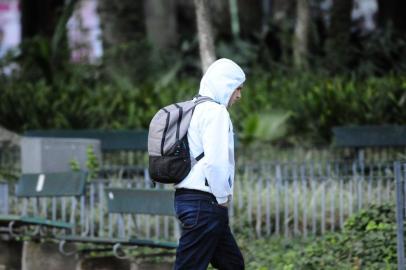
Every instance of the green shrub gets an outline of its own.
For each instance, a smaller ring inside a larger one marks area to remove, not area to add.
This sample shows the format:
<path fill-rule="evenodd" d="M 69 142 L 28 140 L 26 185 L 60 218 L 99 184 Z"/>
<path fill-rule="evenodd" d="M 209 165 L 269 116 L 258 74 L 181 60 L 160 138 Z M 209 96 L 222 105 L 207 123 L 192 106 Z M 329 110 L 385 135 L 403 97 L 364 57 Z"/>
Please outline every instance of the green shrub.
<path fill-rule="evenodd" d="M 397 262 L 396 247 L 397 240 L 396 235 L 395 206 L 390 204 L 378 206 L 372 206 L 367 209 L 361 211 L 349 219 L 345 224 L 343 232 L 334 234 L 328 235 L 306 247 L 300 259 L 300 264 L 303 269 L 396 269 Z"/>
<path fill-rule="evenodd" d="M 241 233 L 236 236 L 245 258 L 247 269 L 265 269 L 286 270 L 290 269 L 305 270 L 319 269 L 328 270 L 357 269 L 397 269 L 395 205 L 389 204 L 384 205 L 371 205 L 368 209 L 362 210 L 347 220 L 345 224 L 342 232 L 333 233 L 317 237 L 311 237 L 306 239 L 296 238 L 285 239 L 277 238 L 271 238 L 253 239 Z"/>

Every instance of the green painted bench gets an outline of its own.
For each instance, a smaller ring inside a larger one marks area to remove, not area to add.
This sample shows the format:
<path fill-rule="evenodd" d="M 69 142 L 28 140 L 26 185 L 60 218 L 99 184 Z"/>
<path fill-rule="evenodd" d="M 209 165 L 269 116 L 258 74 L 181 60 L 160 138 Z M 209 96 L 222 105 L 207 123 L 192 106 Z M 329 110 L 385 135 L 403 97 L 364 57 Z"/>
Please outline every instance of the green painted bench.
<path fill-rule="evenodd" d="M 15 196 L 18 198 L 23 198 L 28 199 L 33 198 L 37 201 L 39 198 L 66 197 L 80 196 L 84 194 L 87 176 L 87 172 L 62 172 L 60 173 L 28 174 L 23 174 L 20 178 L 16 186 Z M 14 214 L 6 214 L 0 215 L 0 224 L 1 232 L 7 232 L 13 237 L 22 236 L 22 229 L 25 229 L 30 226 L 34 226 L 37 228 L 33 233 L 24 235 L 31 236 L 36 236 L 41 233 L 41 228 L 50 228 L 66 230 L 72 229 L 74 228 L 74 224 L 54 219 L 49 219 L 37 214 L 29 215 L 25 206 L 20 215 Z"/>
<path fill-rule="evenodd" d="M 120 214 L 121 215 L 128 214 L 132 215 L 141 214 L 159 216 L 174 216 L 173 202 L 174 194 L 173 190 L 153 189 L 136 189 L 114 188 L 106 188 L 108 214 Z M 71 255 L 81 251 L 66 251 L 65 244 L 69 242 L 85 243 L 108 246 L 112 247 L 113 252 L 116 257 L 124 258 L 123 246 L 148 247 L 166 249 L 176 249 L 178 244 L 175 242 L 139 238 L 135 236 L 115 237 L 101 237 L 61 236 L 56 238 L 60 241 L 59 247 L 62 254 Z"/>

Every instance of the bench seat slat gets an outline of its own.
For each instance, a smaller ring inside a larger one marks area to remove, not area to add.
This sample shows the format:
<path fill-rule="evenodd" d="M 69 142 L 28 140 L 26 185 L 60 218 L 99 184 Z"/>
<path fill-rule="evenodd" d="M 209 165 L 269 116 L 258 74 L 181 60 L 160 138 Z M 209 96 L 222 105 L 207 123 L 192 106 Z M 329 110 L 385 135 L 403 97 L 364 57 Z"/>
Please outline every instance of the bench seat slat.
<path fill-rule="evenodd" d="M 170 190 L 156 189 L 135 189 L 113 188 L 106 189 L 108 201 L 108 209 L 109 213 L 141 214 L 175 216 L 173 203 L 174 201 L 174 191 Z"/>
<path fill-rule="evenodd" d="M 4 226 L 8 226 L 9 223 L 14 221 L 15 222 L 14 227 L 18 227 L 28 225 L 37 225 L 56 228 L 62 228 L 69 229 L 73 228 L 73 224 L 65 222 L 59 221 L 55 221 L 47 219 L 40 217 L 18 216 L 16 215 L 0 215 L 0 225 L 4 227 Z"/>
<path fill-rule="evenodd" d="M 133 238 L 110 238 L 104 237 L 72 236 L 58 236 L 57 239 L 58 240 L 70 242 L 88 243 L 95 244 L 103 244 L 110 245 L 119 244 L 129 246 L 134 246 L 153 247 L 171 249 L 177 248 L 178 244 L 175 242 L 162 241 L 145 239 L 140 239 L 132 237 Z"/>

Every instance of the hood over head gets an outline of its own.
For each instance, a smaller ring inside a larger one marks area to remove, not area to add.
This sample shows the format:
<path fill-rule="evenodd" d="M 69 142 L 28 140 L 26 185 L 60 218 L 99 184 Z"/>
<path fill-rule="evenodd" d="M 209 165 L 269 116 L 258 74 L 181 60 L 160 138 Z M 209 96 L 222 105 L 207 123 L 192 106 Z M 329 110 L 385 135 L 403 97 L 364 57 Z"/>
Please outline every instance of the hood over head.
<path fill-rule="evenodd" d="M 236 63 L 229 59 L 223 58 L 212 63 L 207 70 L 201 80 L 199 94 L 203 96 L 207 96 L 211 98 L 215 101 L 226 106 L 227 106 L 232 95 L 235 89 L 245 82 L 245 75 L 242 69 Z"/>

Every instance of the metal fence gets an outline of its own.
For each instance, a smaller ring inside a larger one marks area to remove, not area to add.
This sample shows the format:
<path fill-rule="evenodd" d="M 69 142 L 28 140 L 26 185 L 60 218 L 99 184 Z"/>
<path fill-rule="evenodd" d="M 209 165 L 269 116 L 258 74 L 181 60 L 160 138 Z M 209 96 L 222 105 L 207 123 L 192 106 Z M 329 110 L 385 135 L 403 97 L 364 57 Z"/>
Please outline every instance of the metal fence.
<path fill-rule="evenodd" d="M 380 204 L 395 201 L 396 185 L 394 168 L 392 164 L 376 164 L 361 165 L 357 163 L 327 162 L 311 162 L 307 163 L 270 163 L 246 165 L 238 169 L 234 186 L 234 195 L 230 215 L 232 229 L 237 233 L 247 233 L 255 237 L 274 235 L 287 237 L 317 235 L 342 228 L 347 217 L 372 203 Z M 14 187 L 7 184 L 0 185 L 0 212 L 26 214 L 32 213 L 56 220 L 62 220 L 76 224 L 77 229 L 72 234 L 96 237 L 120 237 L 134 235 L 149 238 L 177 239 L 179 235 L 179 227 L 175 218 L 167 217 L 153 217 L 142 215 L 107 214 L 105 187 L 141 188 L 173 188 L 169 186 L 158 185 L 153 187 L 146 169 L 143 174 L 110 173 L 103 179 L 94 180 L 87 185 L 86 195 L 78 198 L 18 199 L 8 194 L 14 194 Z"/>
<path fill-rule="evenodd" d="M 269 235 L 302 236 L 321 234 L 342 228 L 347 217 L 369 204 L 374 203 L 380 204 L 386 202 L 393 201 L 395 192 L 393 166 L 384 164 L 361 165 L 354 163 L 327 162 L 325 163 L 298 163 L 268 164 L 244 167 L 236 183 L 233 212 L 233 229 L 238 230 L 248 230 L 257 236 Z"/>

